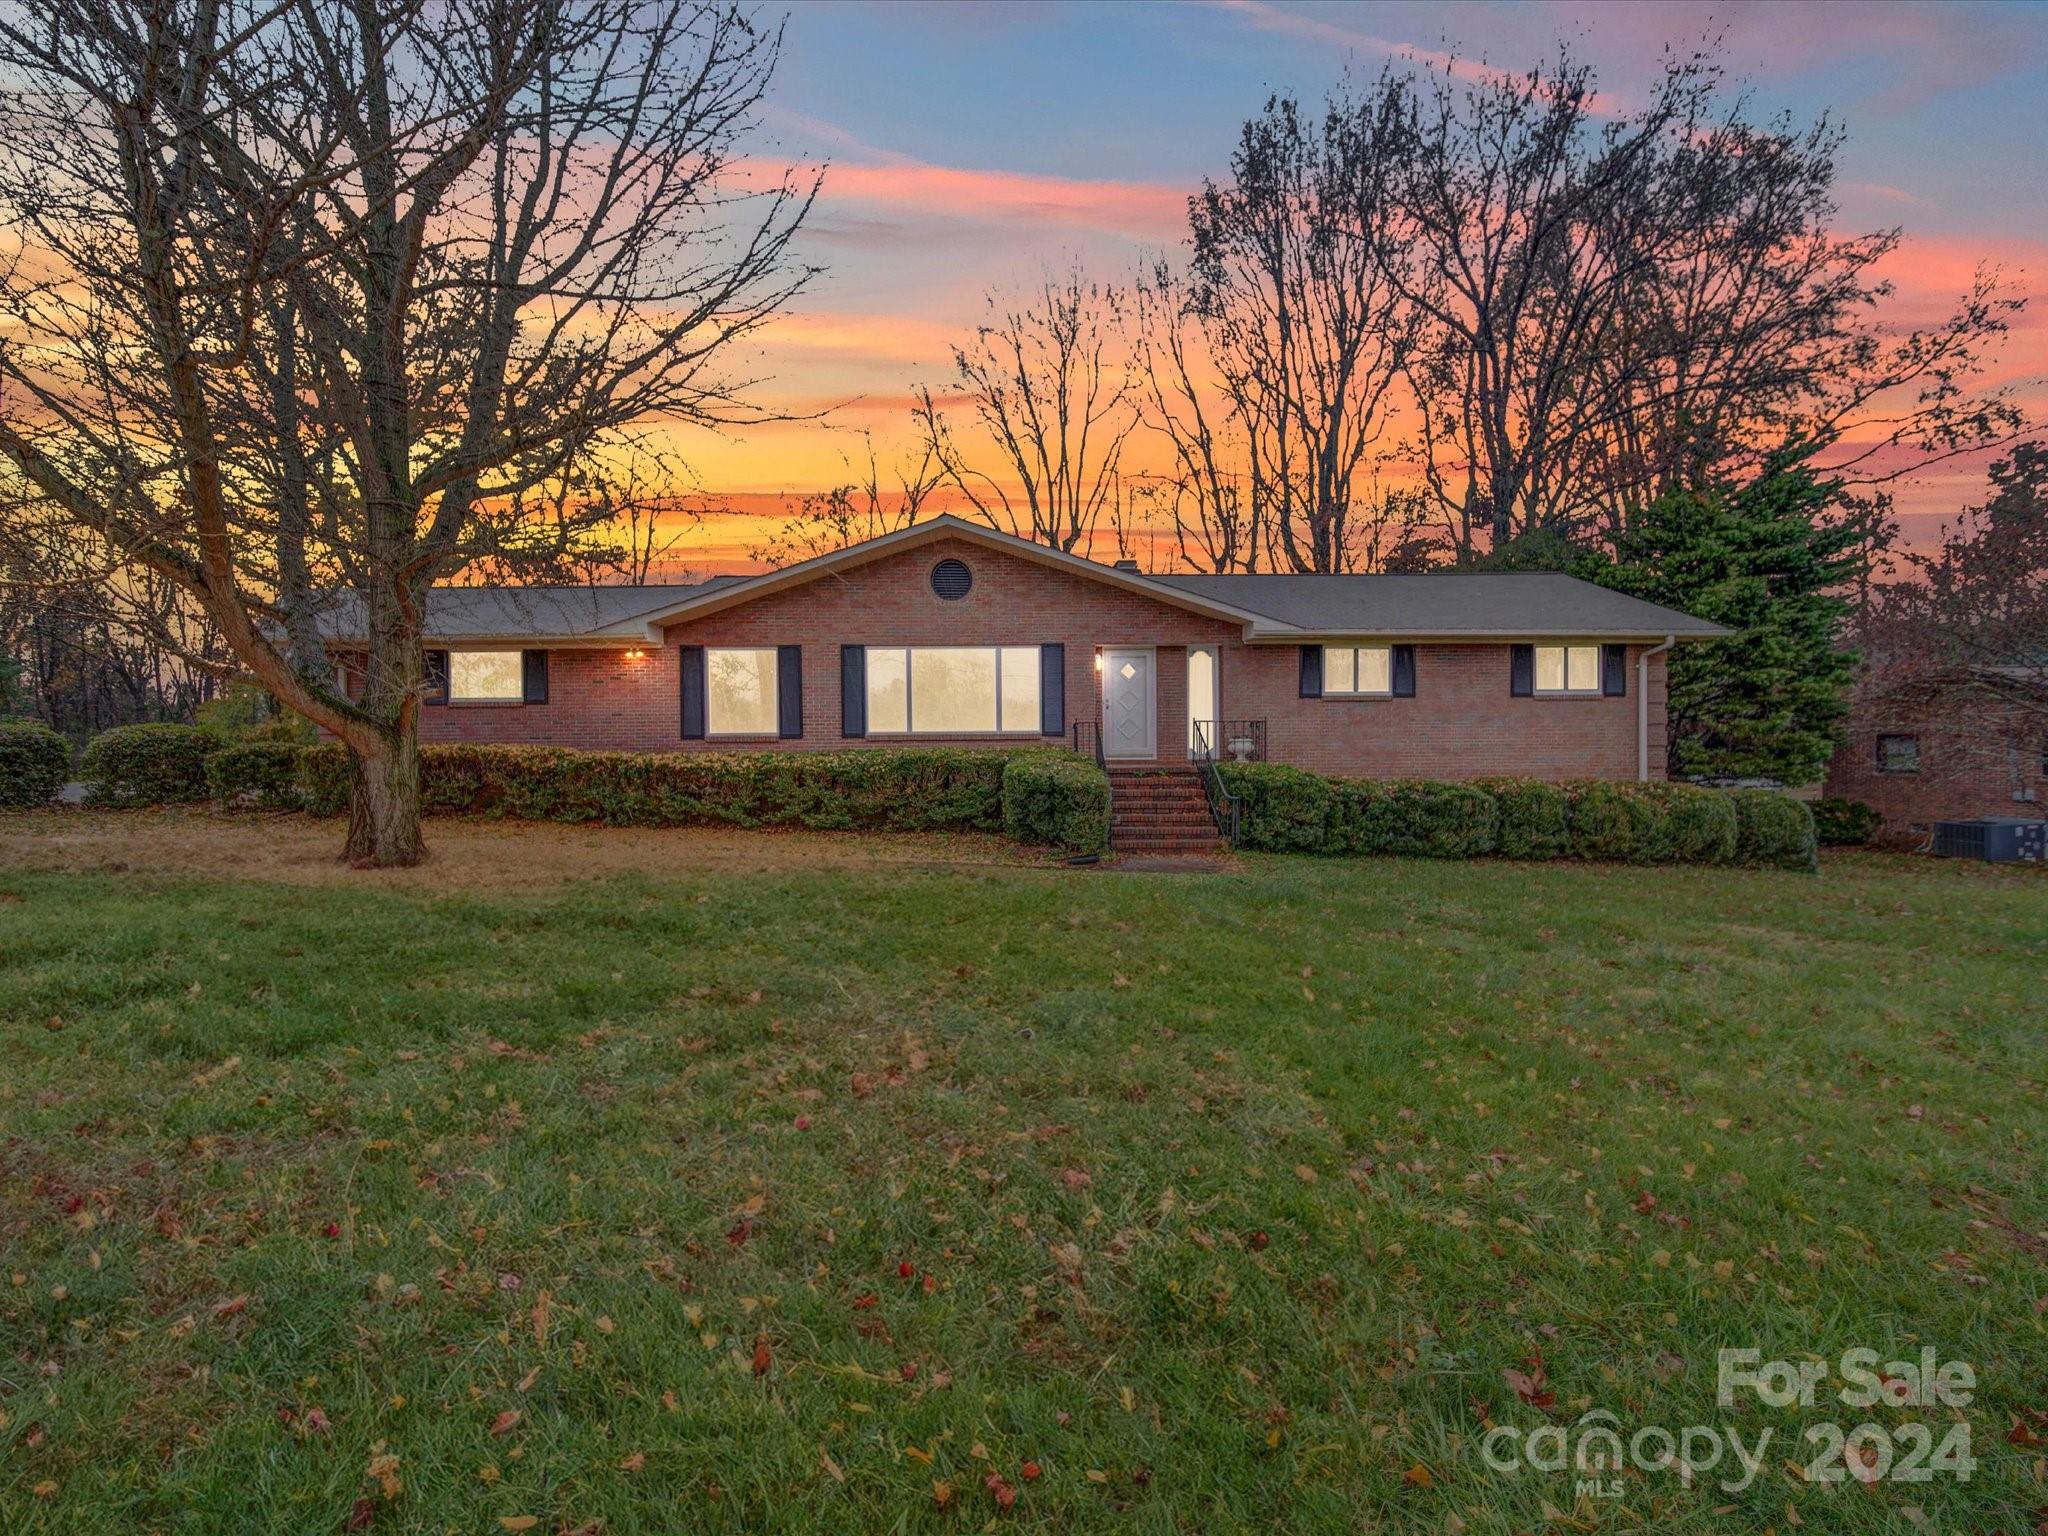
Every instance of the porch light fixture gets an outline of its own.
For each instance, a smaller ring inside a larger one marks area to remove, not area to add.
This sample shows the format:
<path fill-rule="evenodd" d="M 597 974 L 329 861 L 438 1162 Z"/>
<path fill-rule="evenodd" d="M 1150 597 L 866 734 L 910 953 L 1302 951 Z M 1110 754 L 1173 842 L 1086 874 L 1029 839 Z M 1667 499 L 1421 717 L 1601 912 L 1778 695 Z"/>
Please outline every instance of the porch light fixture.
<path fill-rule="evenodd" d="M 1094 657 L 1094 668 L 1099 673 L 1103 671 L 1104 665 L 1104 657 L 1098 652 Z"/>
<path fill-rule="evenodd" d="M 645 658 L 645 650 L 637 648 L 629 648 L 623 654 L 628 661 L 639 661 Z"/>

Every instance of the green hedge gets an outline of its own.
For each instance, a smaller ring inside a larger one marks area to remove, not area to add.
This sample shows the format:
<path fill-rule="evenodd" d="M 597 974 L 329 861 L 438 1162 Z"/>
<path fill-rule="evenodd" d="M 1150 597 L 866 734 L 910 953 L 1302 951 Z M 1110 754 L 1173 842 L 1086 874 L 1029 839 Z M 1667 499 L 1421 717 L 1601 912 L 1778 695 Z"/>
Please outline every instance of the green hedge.
<path fill-rule="evenodd" d="M 1561 858 L 1569 848 L 1566 793 L 1560 786 L 1545 781 L 1514 779 L 1482 779 L 1474 784 L 1494 797 L 1499 810 L 1495 852 L 1503 858 L 1534 861 Z"/>
<path fill-rule="evenodd" d="M 1011 757 L 1001 775 L 1004 833 L 1021 843 L 1053 846 L 1076 853 L 1097 853 L 1109 847 L 1111 802 L 1109 778 L 1094 760 L 1066 751 L 1037 751 Z"/>
<path fill-rule="evenodd" d="M 1818 869 L 1815 820 L 1807 804 L 1775 791 L 1750 789 L 1726 791 L 1735 808 L 1738 824 L 1735 859 L 1740 863 L 1753 866 L 1811 870 Z"/>
<path fill-rule="evenodd" d="M 1470 784 L 1417 780 L 1344 780 L 1335 782 L 1330 832 L 1331 852 L 1356 855 L 1395 855 L 1468 859 L 1491 852 L 1496 845 L 1499 816 L 1496 797 Z"/>
<path fill-rule="evenodd" d="M 1217 767 L 1227 789 L 1242 800 L 1239 845 L 1261 851 L 1327 853 L 1338 851 L 1332 845 L 1332 825 L 1337 796 L 1334 782 L 1285 764 L 1263 763 L 1219 763 Z"/>
<path fill-rule="evenodd" d="M 37 722 L 0 724 L 0 808 L 30 808 L 46 805 L 67 780 L 71 757 L 71 747 L 61 735 Z"/>
<path fill-rule="evenodd" d="M 95 737 L 87 746 L 79 772 L 87 787 L 87 802 L 98 805 L 135 806 L 198 802 L 208 798 L 209 790 L 205 763 L 213 742 L 194 727 L 175 724 L 140 724 L 115 728 Z"/>
<path fill-rule="evenodd" d="M 809 827 L 821 829 L 1002 831 L 1004 766 L 1019 754 L 995 750 L 927 749 L 863 749 L 825 752 L 645 754 L 499 745 L 429 745 L 421 748 L 421 801 L 427 814 L 461 814 L 629 826 L 712 824 Z M 346 749 L 331 743 L 301 751 L 298 780 L 308 809 L 322 816 L 346 812 L 353 774 Z"/>
<path fill-rule="evenodd" d="M 1812 868 L 1811 818 L 1802 804 L 1770 791 L 1727 792 L 1684 784 L 1587 781 L 1559 785 L 1529 780 L 1491 779 L 1462 783 L 1403 780 L 1329 780 L 1282 764 L 1218 764 L 1226 786 L 1242 798 L 1241 845 L 1255 850 L 1343 855 L 1380 854 L 1464 858 L 1490 853 L 1513 859 L 1574 858 L 1644 864 L 1741 862 L 1775 867 Z"/>
<path fill-rule="evenodd" d="M 1851 798 L 1823 797 L 1811 802 L 1818 845 L 1830 847 L 1856 847 L 1868 845 L 1877 835 L 1884 819 L 1872 805 Z"/>
<path fill-rule="evenodd" d="M 205 762 L 208 787 L 213 798 L 227 808 L 250 807 L 266 810 L 295 810 L 301 808 L 305 798 L 299 784 L 299 763 L 304 748 L 286 741 L 252 740 L 214 750 Z"/>

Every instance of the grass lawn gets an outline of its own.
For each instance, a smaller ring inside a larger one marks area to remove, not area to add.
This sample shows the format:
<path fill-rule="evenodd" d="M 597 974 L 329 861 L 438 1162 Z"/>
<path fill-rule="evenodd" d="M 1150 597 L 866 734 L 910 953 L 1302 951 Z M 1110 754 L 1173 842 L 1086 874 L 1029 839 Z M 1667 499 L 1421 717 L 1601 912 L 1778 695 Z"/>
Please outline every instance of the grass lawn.
<path fill-rule="evenodd" d="M 757 838 L 749 866 L 668 850 L 593 880 L 238 878 L 151 853 L 226 823 L 141 814 L 41 819 L 103 838 L 102 857 L 38 862 L 26 835 L 0 845 L 0 1532 L 791 1531 L 2029 1531 L 2048 1515 L 2048 878 L 1876 856 L 1830 860 L 1822 874 L 1259 859 L 1207 878 L 807 855 L 828 841 Z M 1573 1426 L 1597 1410 L 1632 1432 L 1697 1425 L 1776 1435 L 1747 1489 L 1631 1469 L 1598 1498 L 1565 1473 L 1492 1470 L 1480 1450 L 1491 1427 Z M 1842 1408 L 1831 1376 L 1811 1409 L 1715 1405 L 1717 1349 L 1831 1363 L 1854 1347 L 1970 1361 L 1979 1389 L 1968 1408 Z M 1975 1476 L 1914 1482 L 1807 1481 L 1814 1423 L 1970 1425 Z M 436 828 L 471 852 L 515 831 Z"/>

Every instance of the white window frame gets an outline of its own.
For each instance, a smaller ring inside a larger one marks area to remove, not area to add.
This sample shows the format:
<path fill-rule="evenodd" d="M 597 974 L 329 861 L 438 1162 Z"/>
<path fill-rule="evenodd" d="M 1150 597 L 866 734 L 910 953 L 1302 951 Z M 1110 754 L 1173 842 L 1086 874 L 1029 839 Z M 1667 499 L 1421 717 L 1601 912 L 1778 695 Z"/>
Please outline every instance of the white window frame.
<path fill-rule="evenodd" d="M 706 648 L 704 654 L 705 666 L 704 701 L 706 738 L 770 740 L 779 737 L 780 706 L 779 699 L 780 673 L 779 648 L 774 646 L 725 646 Z M 712 684 L 715 657 L 724 654 L 768 655 L 771 659 L 768 694 L 770 724 L 765 727 L 721 731 L 714 722 L 714 690 Z"/>
<path fill-rule="evenodd" d="M 1323 646 L 1323 693 L 1325 697 L 1354 698 L 1392 698 L 1393 692 L 1392 644 L 1348 644 Z M 1356 686 L 1359 673 L 1358 656 L 1367 652 L 1376 652 L 1384 655 L 1387 683 L 1384 688 L 1363 689 Z M 1345 687 L 1333 686 L 1332 657 L 1341 653 L 1349 657 L 1348 673 L 1353 686 Z"/>
<path fill-rule="evenodd" d="M 516 650 L 473 648 L 464 650 L 448 650 L 447 700 L 450 705 L 474 705 L 499 706 L 524 703 L 524 673 L 523 652 Z M 474 656 L 502 657 L 509 656 L 513 659 L 514 690 L 510 695 L 465 694 L 458 691 L 456 680 L 458 671 L 459 659 Z"/>
<path fill-rule="evenodd" d="M 1604 648 L 1600 643 L 1539 643 L 1532 646 L 1531 669 L 1531 690 L 1533 696 L 1541 698 L 1587 698 L 1603 696 Z M 1561 671 L 1566 685 L 1558 688 L 1548 688 L 1541 685 L 1542 656 L 1545 651 L 1561 652 Z M 1576 650 L 1592 652 L 1592 678 L 1589 686 L 1575 686 L 1571 669 L 1571 653 Z"/>
<path fill-rule="evenodd" d="M 879 652 L 900 654 L 904 659 L 904 705 L 905 727 L 899 730 L 873 728 L 873 697 L 864 681 L 864 702 L 869 712 L 869 735 L 879 737 L 1019 737 L 1043 735 L 1043 647 L 1038 645 L 995 644 L 991 645 L 888 645 L 863 647 L 868 658 Z M 991 652 L 995 658 L 995 729 L 987 731 L 922 730 L 917 727 L 915 704 L 915 658 L 918 652 Z M 1036 671 L 1038 707 L 1027 725 L 1005 729 L 1003 703 L 1004 652 L 1029 651 Z M 871 671 L 864 665 L 864 676 L 871 677 Z"/>

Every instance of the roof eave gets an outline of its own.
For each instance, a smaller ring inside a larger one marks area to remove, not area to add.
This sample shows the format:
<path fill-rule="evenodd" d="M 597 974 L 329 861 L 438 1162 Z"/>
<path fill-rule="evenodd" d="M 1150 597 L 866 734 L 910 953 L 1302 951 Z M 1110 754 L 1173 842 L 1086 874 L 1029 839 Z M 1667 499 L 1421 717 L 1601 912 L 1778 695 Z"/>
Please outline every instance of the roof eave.
<path fill-rule="evenodd" d="M 1349 628 L 1294 629 L 1275 631 L 1252 627 L 1247 630 L 1247 643 L 1288 643 L 1351 640 L 1363 640 L 1434 643 L 1530 643 L 1569 640 L 1655 644 L 1725 638 L 1735 632 L 1716 625 L 1710 629 L 1678 630 L 1663 628 L 1621 630 L 1580 627 L 1542 631 L 1523 629 L 1462 629 L 1440 630 Z"/>

